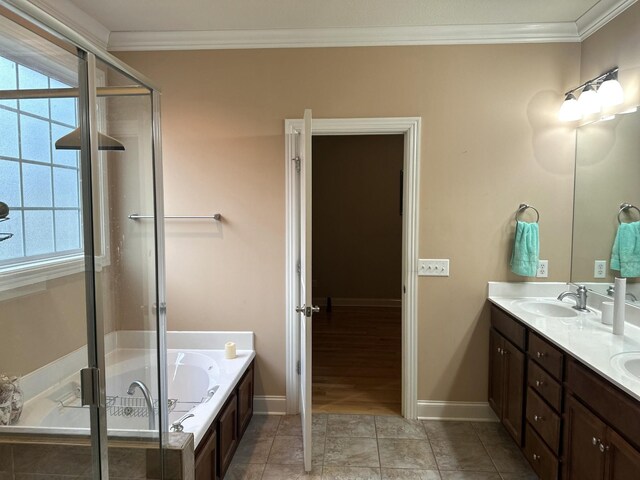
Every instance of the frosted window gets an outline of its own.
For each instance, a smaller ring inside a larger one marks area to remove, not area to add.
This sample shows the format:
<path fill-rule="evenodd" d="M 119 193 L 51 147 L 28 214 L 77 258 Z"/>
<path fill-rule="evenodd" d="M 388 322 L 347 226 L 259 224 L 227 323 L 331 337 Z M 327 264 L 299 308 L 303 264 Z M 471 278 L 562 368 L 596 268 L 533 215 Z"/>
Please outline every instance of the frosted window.
<path fill-rule="evenodd" d="M 53 169 L 54 181 L 54 195 L 55 207 L 77 207 L 79 203 L 78 186 L 78 173 L 76 169 L 55 168 Z"/>
<path fill-rule="evenodd" d="M 4 58 L 0 57 L 0 90 L 17 90 L 16 64 Z M 16 100 L 0 100 L 0 105 L 10 106 L 8 107 L 16 108 L 17 104 Z"/>
<path fill-rule="evenodd" d="M 27 163 L 23 163 L 22 167 L 23 175 L 23 183 L 24 207 L 53 207 L 51 183 L 51 169 L 49 166 L 37 165 Z"/>
<path fill-rule="evenodd" d="M 80 230 L 79 213 L 77 210 L 63 211 L 59 210 L 55 212 L 55 220 L 56 232 L 55 230 L 56 248 L 57 251 L 64 251 L 78 249 L 80 248 Z"/>
<path fill-rule="evenodd" d="M 17 158 L 19 157 L 18 139 L 18 127 L 17 114 L 15 113 L 0 107 L 0 156 L 5 156 Z"/>
<path fill-rule="evenodd" d="M 0 159 L 0 200 L 11 207 L 17 207 L 21 206 L 20 184 L 20 166 L 19 162 Z M 1 228 L 5 225 L 3 222 L 0 226 L 0 231 L 5 231 Z"/>
<path fill-rule="evenodd" d="M 20 116 L 20 129 L 22 156 L 23 159 L 45 162 L 50 162 L 50 156 L 51 146 L 49 122 L 38 119 L 22 114 Z"/>
<path fill-rule="evenodd" d="M 56 164 L 77 167 L 79 152 L 72 150 L 56 150 L 54 146 L 53 151 L 53 162 Z M 56 141 L 73 130 L 74 129 L 52 123 L 51 127 L 52 142 L 55 146 Z"/>
<path fill-rule="evenodd" d="M 12 259 L 19 258 L 24 256 L 23 247 L 22 220 L 21 212 L 12 211 L 10 214 L 10 220 L 0 223 L 0 232 L 5 233 L 13 233 L 13 237 L 7 241 L 0 242 L 0 261 L 7 259 Z"/>
<path fill-rule="evenodd" d="M 79 152 L 55 150 L 53 142 L 73 130 L 77 124 L 77 97 L 63 98 L 26 99 L 0 101 L 0 199 L 11 207 L 10 220 L 0 223 L 0 233 L 14 233 L 12 238 L 0 243 L 0 266 L 14 263 L 18 260 L 34 260 L 81 251 L 82 245 L 79 182 Z M 0 90 L 20 90 L 62 88 L 71 87 L 34 70 L 0 56 Z"/>
<path fill-rule="evenodd" d="M 19 89 L 49 89 L 49 81 L 48 77 L 26 67 L 19 65 L 18 70 L 18 81 Z M 20 109 L 27 112 L 47 118 L 49 115 L 49 103 L 48 99 L 25 99 L 20 101 L 19 99 Z"/>
<path fill-rule="evenodd" d="M 49 210 L 44 211 L 24 211 L 24 220 L 25 252 L 27 256 L 40 255 L 50 253 L 54 251 L 54 240 L 53 217 L 53 212 Z"/>
<path fill-rule="evenodd" d="M 77 101 L 75 98 L 52 98 L 50 101 L 51 115 L 51 119 L 69 125 L 76 125 Z M 50 84 L 50 88 L 70 88 L 68 85 L 51 79 Z"/>

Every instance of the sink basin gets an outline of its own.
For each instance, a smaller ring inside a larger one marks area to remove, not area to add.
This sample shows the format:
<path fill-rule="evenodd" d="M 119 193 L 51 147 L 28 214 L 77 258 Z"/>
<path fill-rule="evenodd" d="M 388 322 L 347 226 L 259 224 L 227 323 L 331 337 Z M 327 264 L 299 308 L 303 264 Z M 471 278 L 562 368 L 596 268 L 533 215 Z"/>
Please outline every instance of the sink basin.
<path fill-rule="evenodd" d="M 517 303 L 518 307 L 525 311 L 525 312 L 541 316 L 561 318 L 573 318 L 578 316 L 578 312 L 569 305 L 559 301 L 547 300 L 522 300 Z"/>
<path fill-rule="evenodd" d="M 640 381 L 640 352 L 635 352 L 627 352 L 618 354 L 611 357 L 611 363 L 614 368 Z"/>

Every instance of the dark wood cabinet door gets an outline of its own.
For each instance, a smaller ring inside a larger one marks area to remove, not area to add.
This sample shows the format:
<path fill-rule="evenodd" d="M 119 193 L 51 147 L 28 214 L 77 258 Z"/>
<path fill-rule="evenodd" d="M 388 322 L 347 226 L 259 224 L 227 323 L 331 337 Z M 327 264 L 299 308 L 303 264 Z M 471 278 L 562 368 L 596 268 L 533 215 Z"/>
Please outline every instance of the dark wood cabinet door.
<path fill-rule="evenodd" d="M 606 441 L 606 425 L 571 396 L 567 396 L 565 407 L 565 441 L 564 446 L 565 480 L 604 480 L 606 452 L 602 452 L 600 448 L 601 443 Z"/>
<path fill-rule="evenodd" d="M 238 400 L 239 436 L 241 438 L 251 419 L 253 412 L 253 398 L 254 388 L 253 365 L 251 365 L 238 385 Z"/>
<path fill-rule="evenodd" d="M 490 348 L 489 371 L 489 396 L 488 401 L 491 407 L 499 418 L 502 419 L 503 393 L 503 356 L 501 353 L 503 349 L 504 339 L 494 329 L 490 329 Z"/>
<path fill-rule="evenodd" d="M 195 461 L 195 480 L 217 480 L 217 433 L 215 428 L 208 432 L 207 436 L 204 440 L 203 438 L 204 446 L 198 449 Z"/>
<path fill-rule="evenodd" d="M 640 452 L 630 445 L 616 433 L 609 428 L 607 443 L 608 450 L 607 459 L 607 473 L 606 480 L 627 480 L 640 478 Z"/>
<path fill-rule="evenodd" d="M 525 355 L 512 344 L 505 340 L 503 350 L 503 375 L 504 381 L 503 386 L 504 390 L 503 395 L 503 411 L 502 422 L 509 433 L 520 447 L 522 446 L 524 393 L 524 389 Z"/>
<path fill-rule="evenodd" d="M 230 464 L 238 444 L 238 437 L 237 398 L 234 392 L 229 398 L 219 417 L 218 424 L 218 432 L 219 441 L 218 445 L 219 453 L 219 478 L 223 478 Z"/>

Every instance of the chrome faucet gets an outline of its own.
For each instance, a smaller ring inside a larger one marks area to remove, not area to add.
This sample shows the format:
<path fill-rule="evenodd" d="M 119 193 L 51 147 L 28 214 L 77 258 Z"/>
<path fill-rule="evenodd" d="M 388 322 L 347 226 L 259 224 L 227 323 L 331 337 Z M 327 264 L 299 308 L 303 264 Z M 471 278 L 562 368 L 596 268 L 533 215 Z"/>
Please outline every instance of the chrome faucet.
<path fill-rule="evenodd" d="M 184 426 L 181 424 L 187 419 L 195 416 L 194 414 L 188 413 L 187 413 L 179 419 L 177 421 L 173 422 L 170 428 L 170 431 L 177 432 L 181 432 L 184 430 Z"/>
<path fill-rule="evenodd" d="M 578 285 L 577 291 L 576 293 L 569 291 L 563 292 L 556 298 L 561 301 L 565 298 L 569 297 L 573 298 L 576 302 L 576 304 L 573 308 L 580 311 L 589 311 L 587 307 L 587 288 L 583 285 Z"/>
<path fill-rule="evenodd" d="M 615 292 L 615 288 L 613 285 L 609 285 L 607 289 L 607 295 L 613 297 Z M 632 301 L 637 302 L 638 300 L 636 296 L 632 293 L 627 291 L 625 297 L 629 297 Z"/>
<path fill-rule="evenodd" d="M 155 430 L 155 414 L 152 395 L 146 385 L 141 381 L 136 380 L 131 383 L 127 392 L 128 395 L 134 395 L 136 387 L 140 389 L 145 399 L 147 407 L 148 412 L 149 424 L 149 430 Z"/>

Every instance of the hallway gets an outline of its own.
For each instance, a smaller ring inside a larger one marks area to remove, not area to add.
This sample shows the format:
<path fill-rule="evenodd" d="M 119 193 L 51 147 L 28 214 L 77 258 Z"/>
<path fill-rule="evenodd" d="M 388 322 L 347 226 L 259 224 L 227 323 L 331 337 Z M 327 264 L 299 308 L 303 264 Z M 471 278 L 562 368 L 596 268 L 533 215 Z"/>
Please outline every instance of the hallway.
<path fill-rule="evenodd" d="M 401 413 L 401 307 L 338 307 L 334 306 L 330 314 L 323 308 L 313 318 L 313 355 L 312 359 L 313 393 L 312 403 L 314 412 L 375 414 L 384 415 Z"/>

